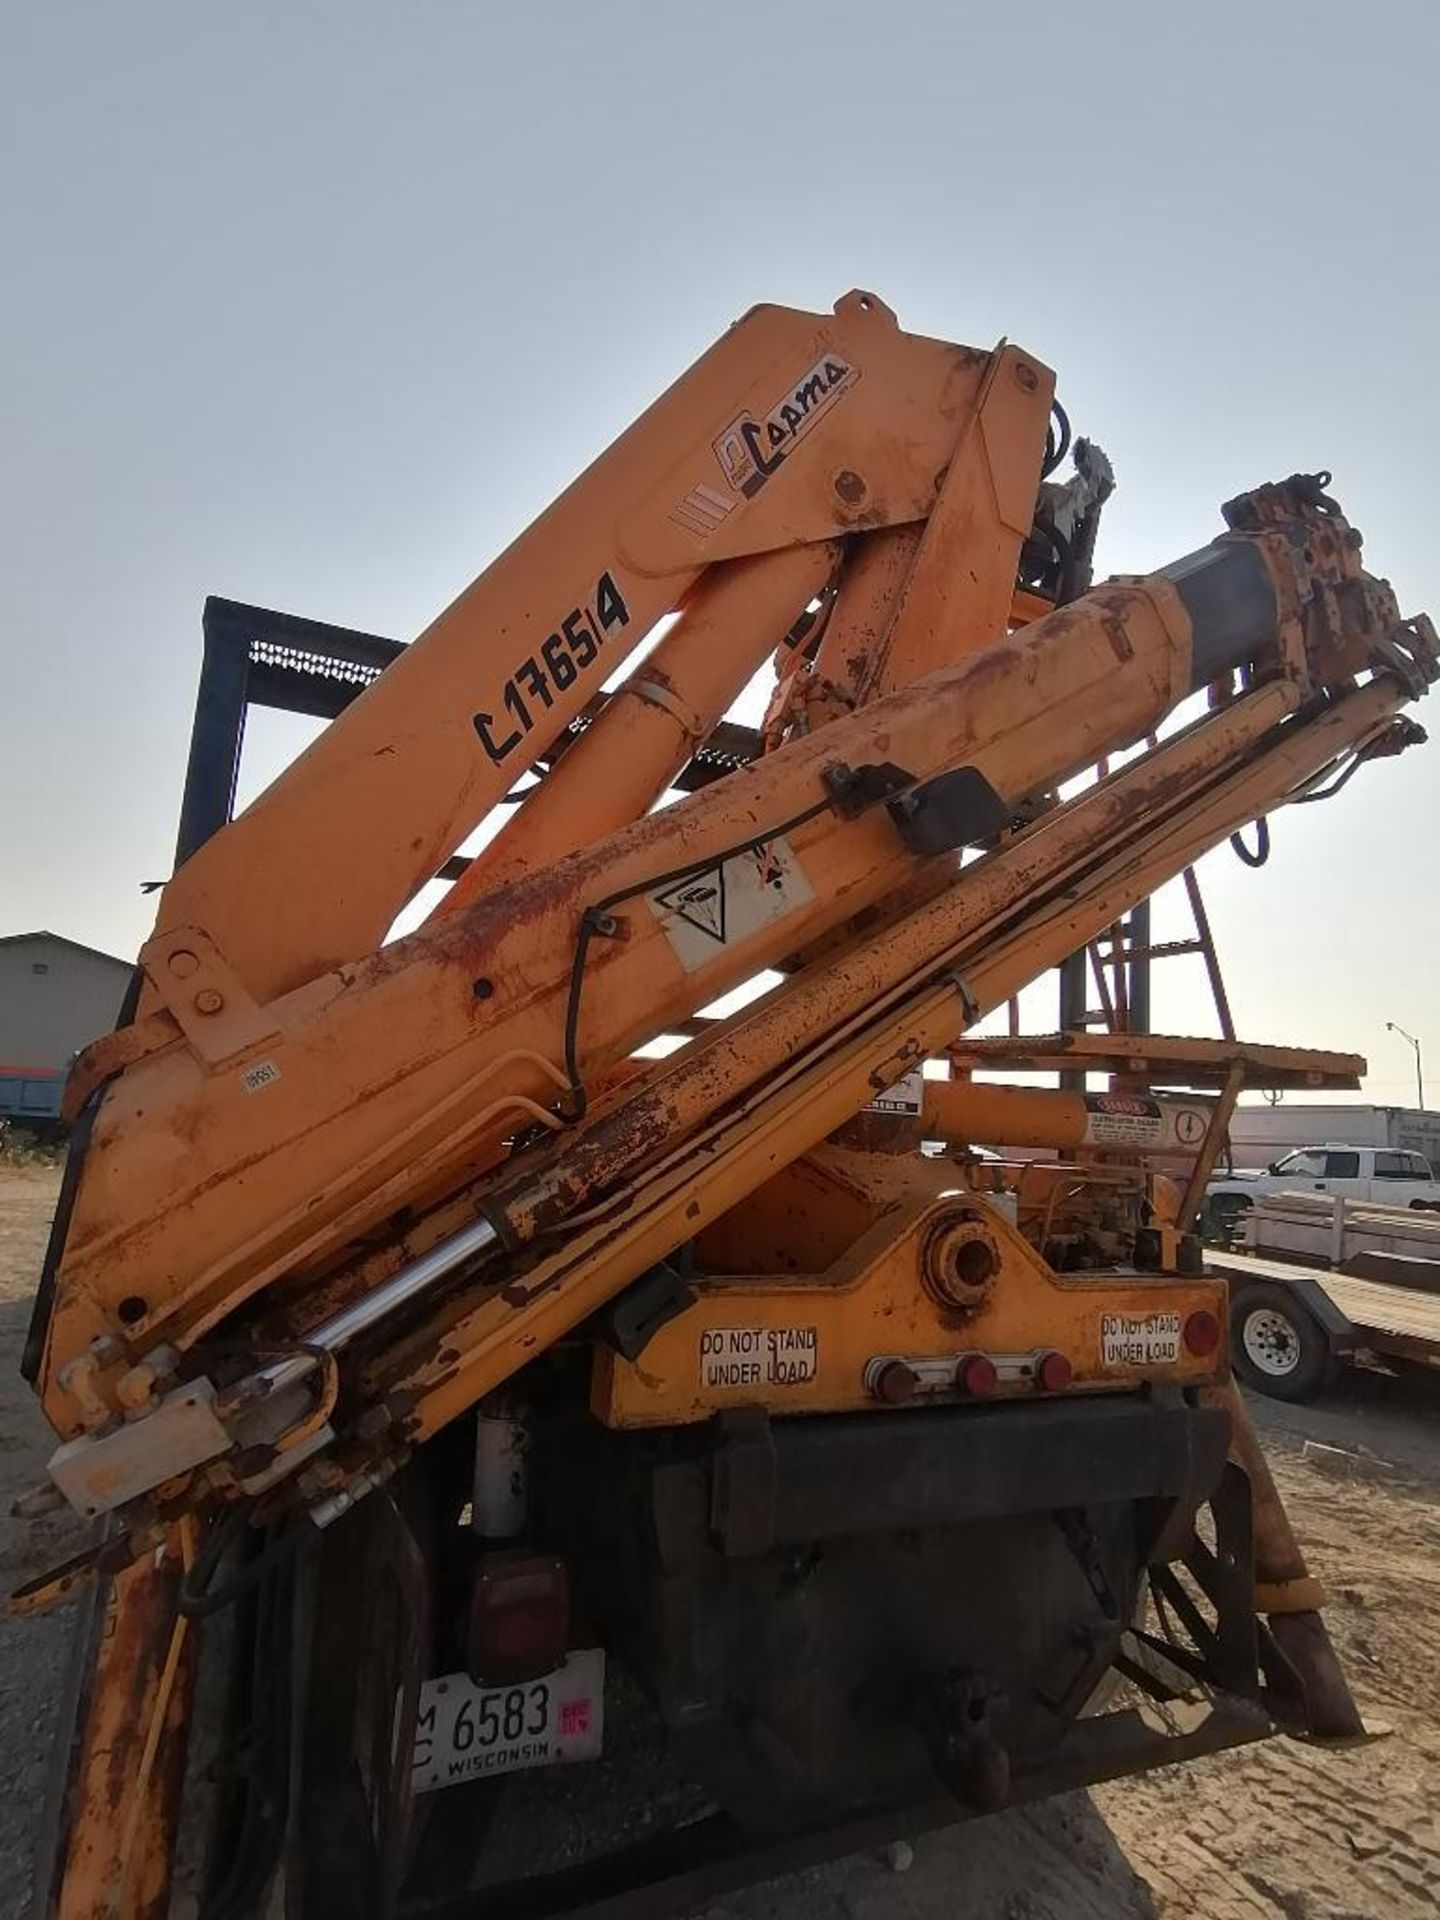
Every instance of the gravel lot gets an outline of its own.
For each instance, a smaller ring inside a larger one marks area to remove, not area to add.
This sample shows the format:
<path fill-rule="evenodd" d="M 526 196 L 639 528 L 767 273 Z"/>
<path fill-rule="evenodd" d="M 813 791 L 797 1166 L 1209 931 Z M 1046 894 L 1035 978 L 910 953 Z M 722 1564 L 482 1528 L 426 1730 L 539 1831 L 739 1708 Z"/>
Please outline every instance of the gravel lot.
<path fill-rule="evenodd" d="M 1440 1380 L 1406 1383 L 1355 1373 L 1318 1409 L 1255 1405 L 1283 1495 L 1334 1603 L 1329 1617 L 1363 1710 L 1391 1731 L 1351 1752 L 1326 1752 L 1279 1740 L 917 1841 L 913 1868 L 899 1875 L 877 1860 L 861 1857 L 733 1897 L 712 1910 L 712 1920 L 861 1920 L 883 1915 L 898 1920 L 1154 1920 L 1432 1920 L 1440 1910 Z M 34 1282 L 59 1183 L 56 1173 L 0 1169 L 0 1568 L 9 1587 L 60 1556 L 60 1526 L 9 1519 L 10 1501 L 42 1476 L 47 1436 L 17 1370 Z M 28 1910 L 31 1848 L 69 1623 L 59 1615 L 20 1623 L 0 1616 L 0 1920 L 16 1920 Z M 1301 1457 L 1306 1437 L 1376 1456 L 1388 1467 L 1338 1479 Z"/>

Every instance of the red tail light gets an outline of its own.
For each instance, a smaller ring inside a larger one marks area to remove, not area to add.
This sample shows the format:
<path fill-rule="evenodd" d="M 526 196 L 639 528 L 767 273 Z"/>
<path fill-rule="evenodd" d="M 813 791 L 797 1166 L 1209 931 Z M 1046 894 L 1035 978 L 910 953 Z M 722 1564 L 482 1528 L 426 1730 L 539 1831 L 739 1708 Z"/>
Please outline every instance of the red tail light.
<path fill-rule="evenodd" d="M 1200 1309 L 1190 1313 L 1184 1322 L 1182 1336 L 1186 1349 L 1200 1357 L 1206 1357 L 1215 1353 L 1220 1343 L 1222 1330 L 1220 1321 L 1216 1315 L 1208 1310 Z"/>
<path fill-rule="evenodd" d="M 1068 1358 L 1058 1351 L 1052 1351 L 1043 1355 L 1036 1367 L 1036 1380 L 1039 1387 L 1046 1392 L 1061 1392 L 1071 1385 L 1073 1378 L 1073 1368 Z"/>
<path fill-rule="evenodd" d="M 988 1397 L 994 1394 L 999 1384 L 999 1375 L 994 1362 L 985 1354 L 972 1354 L 963 1359 L 957 1368 L 956 1385 L 963 1392 L 973 1397 Z"/>
<path fill-rule="evenodd" d="M 563 1660 L 569 1637 L 568 1577 L 563 1560 L 520 1550 L 485 1555 L 477 1566 L 472 1592 L 467 1643 L 467 1671 L 477 1684 L 502 1686 L 526 1682 L 553 1671 Z"/>

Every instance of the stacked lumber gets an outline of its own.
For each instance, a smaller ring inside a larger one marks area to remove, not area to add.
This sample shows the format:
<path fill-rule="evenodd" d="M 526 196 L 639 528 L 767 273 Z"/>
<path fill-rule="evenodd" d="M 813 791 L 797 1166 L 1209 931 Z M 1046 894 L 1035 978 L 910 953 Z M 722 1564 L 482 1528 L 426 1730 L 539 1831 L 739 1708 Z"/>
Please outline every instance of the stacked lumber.
<path fill-rule="evenodd" d="M 1300 1260 L 1376 1279 L 1440 1292 L 1440 1213 L 1354 1200 L 1326 1193 L 1286 1192 L 1259 1196 L 1238 1224 L 1243 1245 L 1257 1254 Z"/>

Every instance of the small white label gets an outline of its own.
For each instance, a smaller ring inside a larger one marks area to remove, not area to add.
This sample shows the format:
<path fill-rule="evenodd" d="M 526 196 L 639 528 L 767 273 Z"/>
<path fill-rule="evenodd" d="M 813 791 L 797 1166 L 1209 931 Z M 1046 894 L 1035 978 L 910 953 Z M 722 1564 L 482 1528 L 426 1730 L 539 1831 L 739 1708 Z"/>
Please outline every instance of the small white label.
<path fill-rule="evenodd" d="M 706 1389 L 741 1389 L 749 1387 L 800 1385 L 815 1379 L 818 1365 L 818 1328 L 806 1327 L 708 1329 L 699 1336 L 700 1385 Z"/>
<path fill-rule="evenodd" d="M 278 1081 L 282 1072 L 273 1060 L 265 1060 L 254 1064 L 243 1071 L 240 1077 L 243 1089 L 248 1093 L 255 1093 Z"/>
<path fill-rule="evenodd" d="M 1178 1312 L 1160 1312 L 1142 1316 L 1104 1315 L 1101 1322 L 1102 1362 L 1105 1366 L 1133 1366 L 1177 1362 L 1180 1356 L 1181 1318 Z"/>
<path fill-rule="evenodd" d="M 866 1104 L 862 1111 L 917 1116 L 922 1112 L 924 1092 L 924 1075 L 922 1066 L 916 1066 L 905 1073 L 881 1094 Z"/>
<path fill-rule="evenodd" d="M 714 961 L 726 947 L 735 945 L 814 899 L 813 889 L 786 839 L 777 837 L 724 861 L 700 870 L 646 897 L 682 967 L 690 973 Z"/>

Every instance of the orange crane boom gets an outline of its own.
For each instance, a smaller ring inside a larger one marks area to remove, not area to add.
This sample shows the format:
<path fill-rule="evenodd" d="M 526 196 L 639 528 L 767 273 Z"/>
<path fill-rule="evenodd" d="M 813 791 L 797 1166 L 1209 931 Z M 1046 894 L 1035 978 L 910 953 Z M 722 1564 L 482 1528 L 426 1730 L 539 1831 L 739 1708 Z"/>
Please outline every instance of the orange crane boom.
<path fill-rule="evenodd" d="M 759 307 L 730 329 L 245 812 L 186 859 L 162 892 L 133 1019 L 80 1058 L 66 1097 L 80 1131 L 38 1307 L 36 1389 L 58 1437 L 53 1483 L 107 1540 L 26 1598 L 30 1605 L 94 1574 L 111 1612 L 73 1742 L 53 1912 L 68 1920 L 161 1910 L 199 1622 L 304 1541 L 319 1560 L 325 1631 L 304 1645 L 312 1719 L 295 1719 L 315 1793 L 355 1775 L 374 1886 L 343 1900 L 312 1858 L 304 1914 L 405 1914 L 434 1742 L 478 1793 L 458 1710 L 535 1718 L 536 1751 L 564 1757 L 559 1674 L 570 1671 L 571 1733 L 585 1720 L 569 1598 L 648 1691 L 673 1744 L 740 1832 L 809 1830 L 935 1789 L 972 1808 L 1178 1753 L 1120 1718 L 1089 1734 L 1079 1708 L 1113 1662 L 1161 1699 L 1207 1690 L 1216 1744 L 1286 1723 L 1334 1733 L 1354 1723 L 1309 1575 L 1228 1385 L 1223 1288 L 1195 1260 L 1193 1201 L 1246 1065 L 1227 1055 L 1218 1107 L 1160 1101 L 1161 1149 L 1196 1156 L 1184 1197 L 1072 1095 L 935 1086 L 927 1118 L 947 1140 L 1054 1146 L 1057 1169 L 989 1175 L 920 1159 L 924 1095 L 903 1138 L 861 1117 L 1001 1004 L 1243 825 L 1423 736 L 1403 712 L 1440 671 L 1429 621 L 1404 618 L 1319 476 L 1297 476 L 1230 501 L 1220 537 L 1152 574 L 1089 586 L 1086 559 L 1112 475 L 1089 442 L 1062 483 L 1051 372 L 1013 344 L 988 352 L 906 334 L 875 295 L 854 292 L 826 316 Z M 773 656 L 776 680 L 756 758 L 698 792 L 660 804 L 752 675 Z M 509 817 L 428 920 L 387 942 L 395 915 L 507 798 Z M 403 1628 L 377 1629 L 346 1555 L 407 1571 Z M 1172 1646 L 1130 1627 L 1149 1583 L 1185 1626 Z M 721 1020 L 695 1017 L 769 968 L 773 984 Z M 345 1686 L 363 1644 L 373 1699 Z"/>

